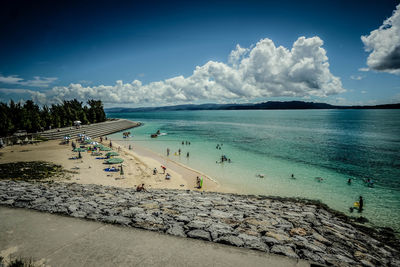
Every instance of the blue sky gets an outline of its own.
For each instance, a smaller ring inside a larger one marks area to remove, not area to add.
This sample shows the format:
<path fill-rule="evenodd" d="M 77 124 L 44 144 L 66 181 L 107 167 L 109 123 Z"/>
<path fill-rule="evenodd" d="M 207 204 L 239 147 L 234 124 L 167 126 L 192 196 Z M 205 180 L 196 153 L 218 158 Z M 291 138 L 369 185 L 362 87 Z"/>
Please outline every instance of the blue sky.
<path fill-rule="evenodd" d="M 43 103 L 75 97 L 83 101 L 90 97 L 102 99 L 107 106 L 142 106 L 184 103 L 225 102 L 254 102 L 270 100 L 295 100 L 316 101 L 343 104 L 374 104 L 400 102 L 400 75 L 397 63 L 389 69 L 380 67 L 380 60 L 387 59 L 387 54 L 379 57 L 380 43 L 387 43 L 387 47 L 397 48 L 396 39 L 400 35 L 396 20 L 391 26 L 394 36 L 391 41 L 381 30 L 376 37 L 363 41 L 360 36 L 367 36 L 382 25 L 385 19 L 390 18 L 400 1 L 375 1 L 181 1 L 6 1 L 0 12 L 0 101 L 34 98 Z M 303 36 L 307 39 L 304 43 L 298 42 L 302 55 L 297 57 L 291 54 L 294 43 Z M 242 51 L 236 67 L 229 60 L 232 51 Z M 287 51 L 282 61 L 277 55 L 279 46 L 285 47 Z M 365 51 L 366 43 L 371 47 L 370 51 Z M 201 69 L 194 75 L 196 67 Z M 296 64 L 296 60 L 305 64 Z"/>

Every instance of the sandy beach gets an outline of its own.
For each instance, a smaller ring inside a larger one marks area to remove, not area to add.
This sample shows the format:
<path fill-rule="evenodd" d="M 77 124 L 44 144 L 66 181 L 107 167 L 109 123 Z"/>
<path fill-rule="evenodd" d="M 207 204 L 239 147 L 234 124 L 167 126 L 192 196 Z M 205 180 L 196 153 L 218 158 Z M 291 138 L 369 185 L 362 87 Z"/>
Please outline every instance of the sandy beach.
<path fill-rule="evenodd" d="M 6 163 L 22 161 L 46 161 L 61 165 L 65 169 L 72 172 L 62 179 L 63 182 L 73 182 L 81 184 L 94 184 L 112 186 L 127 188 L 133 188 L 140 184 L 145 183 L 145 188 L 170 189 L 176 189 L 208 191 L 220 191 L 220 187 L 218 183 L 205 175 L 181 164 L 164 157 L 144 148 L 135 146 L 132 150 L 127 149 L 113 140 L 113 151 L 120 153 L 118 157 L 124 159 L 123 166 L 123 175 L 118 172 L 107 172 L 103 169 L 113 166 L 119 168 L 118 164 L 114 165 L 104 164 L 102 159 L 98 159 L 89 152 L 81 152 L 82 159 L 71 159 L 79 154 L 72 151 L 71 143 L 67 144 L 61 144 L 59 140 L 52 140 L 35 144 L 9 146 L 1 150 L 0 159 L 0 163 Z M 203 177 L 203 189 L 196 189 L 196 176 Z M 172 176 L 170 180 L 165 179 L 165 175 L 160 165 L 167 167 L 166 172 Z M 103 140 L 103 145 L 109 145 L 109 140 Z M 156 175 L 152 175 L 154 167 L 158 171 Z M 103 156 L 108 152 L 104 151 Z"/>

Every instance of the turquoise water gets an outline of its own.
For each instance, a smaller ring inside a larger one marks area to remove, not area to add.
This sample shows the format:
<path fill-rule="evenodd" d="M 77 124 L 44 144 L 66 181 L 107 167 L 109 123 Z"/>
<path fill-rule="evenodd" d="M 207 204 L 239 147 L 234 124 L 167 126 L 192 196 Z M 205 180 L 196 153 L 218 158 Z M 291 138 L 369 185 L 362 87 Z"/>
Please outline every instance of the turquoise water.
<path fill-rule="evenodd" d="M 181 111 L 130 113 L 109 113 L 107 117 L 124 118 L 144 122 L 143 126 L 130 130 L 135 135 L 129 140 L 166 156 L 166 147 L 170 148 L 172 159 L 204 172 L 218 181 L 223 185 L 244 193 L 311 198 L 320 200 L 335 209 L 350 215 L 349 209 L 361 194 L 364 198 L 365 208 L 362 214 L 375 224 L 400 230 L 400 110 L 305 110 L 275 111 L 260 110 L 256 111 Z M 154 139 L 150 138 L 150 134 L 159 130 L 168 134 Z M 373 188 L 366 186 L 364 179 L 371 178 L 376 182 Z M 231 159 L 231 163 L 217 163 L 223 154 Z M 122 134 L 118 133 L 110 136 L 113 140 L 122 139 Z M 173 155 L 179 148 L 183 151 L 181 156 Z M 181 141 L 190 141 L 191 145 L 182 145 Z M 259 173 L 265 174 L 264 178 L 255 177 Z M 223 144 L 221 150 L 215 148 L 217 144 Z M 352 185 L 346 184 L 349 178 L 353 179 Z M 315 177 L 322 177 L 324 181 L 320 182 Z M 186 157 L 186 152 L 190 152 L 190 158 Z M 290 179 L 292 173 L 297 179 Z M 356 211 L 352 215 L 360 215 Z"/>

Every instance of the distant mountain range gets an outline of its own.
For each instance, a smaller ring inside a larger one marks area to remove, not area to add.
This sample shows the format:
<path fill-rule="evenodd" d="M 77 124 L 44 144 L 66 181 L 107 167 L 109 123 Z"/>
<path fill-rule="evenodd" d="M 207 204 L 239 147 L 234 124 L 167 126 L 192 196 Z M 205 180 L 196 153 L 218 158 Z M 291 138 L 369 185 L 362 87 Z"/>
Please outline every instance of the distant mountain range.
<path fill-rule="evenodd" d="M 152 107 L 130 108 L 117 107 L 113 108 L 108 108 L 104 110 L 108 113 L 115 113 L 138 112 L 163 111 L 170 111 L 193 110 L 287 110 L 310 109 L 400 109 L 400 103 L 394 104 L 389 104 L 369 106 L 340 106 L 332 105 L 324 103 L 320 103 L 297 101 L 287 101 L 283 102 L 277 101 L 267 101 L 269 102 L 257 103 L 235 104 L 201 104 L 197 105 L 193 104 L 179 105 L 170 106 Z"/>

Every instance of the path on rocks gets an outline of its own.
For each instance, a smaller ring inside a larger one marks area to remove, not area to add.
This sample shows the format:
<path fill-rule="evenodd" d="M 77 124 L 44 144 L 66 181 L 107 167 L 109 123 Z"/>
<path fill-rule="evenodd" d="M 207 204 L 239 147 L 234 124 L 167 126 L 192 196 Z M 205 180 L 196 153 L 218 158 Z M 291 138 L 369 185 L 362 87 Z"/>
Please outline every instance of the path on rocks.
<path fill-rule="evenodd" d="M 0 207 L 0 256 L 21 257 L 31 259 L 39 265 L 54 266 L 278 266 L 309 266 L 308 262 L 270 254 L 198 240 L 182 238 L 143 230 L 123 227 L 44 213 L 23 209 L 15 209 Z"/>

